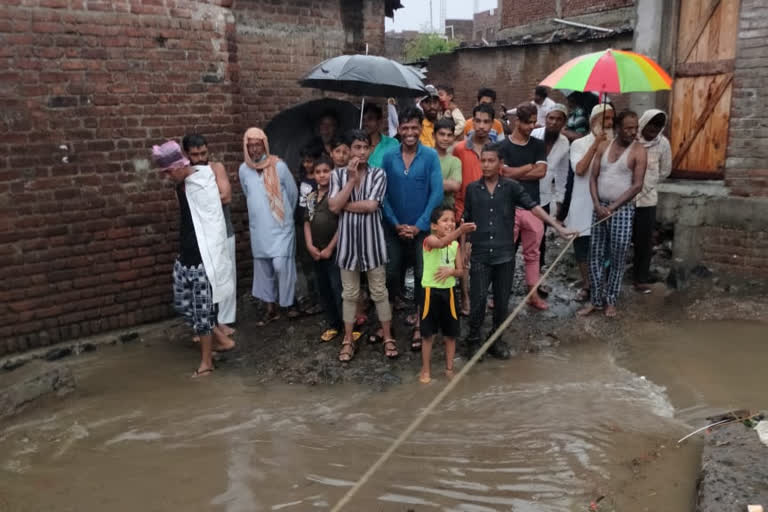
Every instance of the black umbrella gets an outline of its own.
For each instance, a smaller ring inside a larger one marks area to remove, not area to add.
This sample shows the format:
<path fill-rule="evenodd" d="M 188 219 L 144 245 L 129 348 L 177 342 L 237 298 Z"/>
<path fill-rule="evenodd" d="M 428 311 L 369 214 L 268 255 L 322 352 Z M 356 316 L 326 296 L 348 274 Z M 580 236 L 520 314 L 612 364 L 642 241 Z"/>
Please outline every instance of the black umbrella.
<path fill-rule="evenodd" d="M 379 56 L 367 55 L 342 55 L 324 61 L 309 72 L 299 83 L 304 87 L 313 88 L 350 94 L 360 96 L 389 97 L 417 97 L 426 95 L 421 73 L 414 69 L 387 58 Z"/>
<path fill-rule="evenodd" d="M 284 160 L 292 171 L 296 172 L 300 163 L 299 151 L 316 137 L 315 128 L 320 118 L 327 114 L 333 114 L 338 122 L 337 133 L 342 134 L 351 129 L 356 128 L 360 110 L 350 102 L 328 98 L 310 101 L 290 108 L 276 115 L 267 125 L 265 131 L 269 139 L 270 151 Z"/>

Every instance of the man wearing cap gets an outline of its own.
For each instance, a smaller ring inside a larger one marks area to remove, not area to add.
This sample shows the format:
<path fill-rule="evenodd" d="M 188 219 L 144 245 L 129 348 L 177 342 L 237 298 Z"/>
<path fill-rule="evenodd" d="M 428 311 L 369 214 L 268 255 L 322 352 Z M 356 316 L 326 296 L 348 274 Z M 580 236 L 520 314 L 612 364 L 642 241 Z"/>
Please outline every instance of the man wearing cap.
<path fill-rule="evenodd" d="M 434 131 L 434 126 L 439 116 L 441 108 L 440 100 L 438 91 L 436 87 L 432 85 L 426 85 L 425 89 L 428 95 L 419 103 L 424 115 L 422 122 L 422 130 L 419 140 L 424 147 L 435 148 Z"/>
<path fill-rule="evenodd" d="M 570 202 L 567 216 L 564 222 L 566 226 L 579 232 L 578 236 L 574 241 L 574 255 L 582 277 L 582 287 L 577 294 L 576 301 L 584 302 L 590 299 L 591 293 L 589 277 L 589 256 L 591 240 L 591 227 L 594 208 L 590 190 L 591 163 L 600 145 L 606 141 L 613 138 L 613 131 L 614 109 L 608 104 L 601 103 L 595 106 L 590 113 L 590 133 L 572 142 L 570 150 L 570 161 L 574 176 Z"/>
<path fill-rule="evenodd" d="M 209 165 L 191 165 L 182 153 L 181 148 L 175 141 L 169 141 L 162 145 L 153 147 L 153 160 L 176 185 L 176 192 L 180 207 L 179 240 L 179 253 L 174 263 L 173 276 L 174 307 L 193 328 L 200 340 L 201 362 L 193 377 L 209 375 L 213 370 L 212 353 L 214 349 L 222 351 L 231 350 L 235 345 L 217 325 L 217 304 L 229 296 L 235 286 L 231 270 L 233 263 L 228 252 L 226 226 L 220 198 L 220 190 L 215 173 Z"/>
<path fill-rule="evenodd" d="M 545 210 L 553 216 L 557 216 L 563 202 L 568 177 L 570 144 L 568 140 L 562 133 L 568 114 L 567 108 L 559 103 L 554 105 L 546 117 L 546 126 L 532 130 L 531 136 L 544 141 L 547 153 L 547 170 L 545 176 L 540 182 L 540 203 Z M 540 248 L 540 266 L 545 265 L 545 253 L 546 237 L 542 237 Z"/>

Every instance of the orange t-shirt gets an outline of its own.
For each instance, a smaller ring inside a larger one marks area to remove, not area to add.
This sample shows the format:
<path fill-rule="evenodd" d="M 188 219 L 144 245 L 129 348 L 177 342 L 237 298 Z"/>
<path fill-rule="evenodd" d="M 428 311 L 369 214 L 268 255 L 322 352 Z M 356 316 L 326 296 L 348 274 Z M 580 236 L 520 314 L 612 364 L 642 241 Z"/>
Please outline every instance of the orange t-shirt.
<path fill-rule="evenodd" d="M 462 184 L 460 189 L 455 195 L 455 202 L 456 218 L 459 219 L 463 213 L 466 189 L 469 184 L 482 178 L 482 170 L 480 158 L 476 152 L 472 148 L 472 140 L 466 139 L 454 146 L 453 155 L 461 161 L 462 167 Z M 466 147 L 469 141 L 470 147 Z"/>
<path fill-rule="evenodd" d="M 499 119 L 494 119 L 493 123 L 492 128 L 496 133 L 498 137 L 503 138 L 504 136 L 504 131 L 503 126 Z M 473 121 L 470 117 L 466 122 L 464 129 L 465 136 L 469 134 L 469 133 L 473 128 Z"/>

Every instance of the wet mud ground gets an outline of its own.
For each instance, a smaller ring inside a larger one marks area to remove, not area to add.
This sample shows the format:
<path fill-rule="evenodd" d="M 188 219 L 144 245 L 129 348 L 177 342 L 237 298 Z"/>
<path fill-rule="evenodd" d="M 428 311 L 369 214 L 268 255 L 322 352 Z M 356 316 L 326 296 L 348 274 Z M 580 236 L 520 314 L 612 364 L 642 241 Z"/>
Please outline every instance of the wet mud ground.
<path fill-rule="evenodd" d="M 705 416 L 744 406 L 767 408 L 764 377 L 768 361 L 764 333 L 768 303 L 763 281 L 732 281 L 717 275 L 692 276 L 684 292 L 657 283 L 649 296 L 625 290 L 619 319 L 573 317 L 576 270 L 567 257 L 552 279 L 551 311 L 541 313 L 525 308 L 504 338 L 517 355 L 504 364 L 490 359 L 479 365 L 347 510 L 482 512 L 505 511 L 693 511 L 703 436 L 677 447 L 674 441 L 700 425 Z M 338 363 L 339 342 L 319 343 L 323 315 L 274 322 L 265 328 L 255 327 L 259 306 L 241 301 L 235 352 L 220 355 L 215 375 L 198 383 L 188 380 L 199 355 L 187 329 L 179 325 L 147 335 L 124 337 L 128 342 L 60 361 L 74 367 L 79 387 L 72 396 L 41 402 L 0 427 L 0 505 L 1 511 L 180 510 L 327 510 L 443 385 L 441 343 L 435 344 L 432 385 L 418 385 L 419 355 L 406 349 L 410 330 L 396 329 L 402 357 L 387 361 L 380 347 L 362 341 L 355 359 L 349 364 Z M 741 481 L 768 482 L 768 465 L 760 451 L 747 466 L 738 467 L 738 451 L 728 451 L 725 460 L 731 472 L 714 474 L 707 489 L 699 488 L 701 510 L 743 510 L 724 501 Z M 523 286 L 518 280 L 509 310 L 522 298 Z M 402 327 L 405 312 L 398 312 L 395 324 Z"/>

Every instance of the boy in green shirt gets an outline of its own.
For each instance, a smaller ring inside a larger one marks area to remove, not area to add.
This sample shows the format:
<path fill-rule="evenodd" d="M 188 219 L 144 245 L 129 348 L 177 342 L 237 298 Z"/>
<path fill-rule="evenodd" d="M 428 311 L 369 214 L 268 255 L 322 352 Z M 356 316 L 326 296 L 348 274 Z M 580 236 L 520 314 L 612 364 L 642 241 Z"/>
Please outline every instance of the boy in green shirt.
<path fill-rule="evenodd" d="M 454 129 L 455 125 L 452 119 L 444 118 L 437 121 L 434 128 L 435 140 L 435 149 L 437 150 L 443 176 L 444 192 L 444 199 L 442 205 L 447 208 L 454 209 L 455 201 L 454 194 L 461 189 L 462 179 L 462 170 L 461 161 L 448 152 L 455 142 Z"/>
<path fill-rule="evenodd" d="M 423 337 L 421 350 L 422 356 L 422 369 L 418 380 L 425 384 L 430 382 L 430 365 L 432 344 L 434 336 L 438 331 L 442 332 L 446 347 L 446 376 L 451 377 L 453 373 L 453 361 L 455 354 L 455 339 L 459 332 L 459 324 L 454 293 L 456 278 L 464 274 L 461 250 L 459 252 L 457 239 L 464 234 L 474 231 L 476 227 L 474 223 L 464 223 L 457 229 L 453 210 L 440 205 L 432 212 L 430 221 L 431 234 L 424 239 L 422 252 L 423 264 L 422 286 L 424 290 L 424 302 L 422 306 L 421 333 Z"/>

